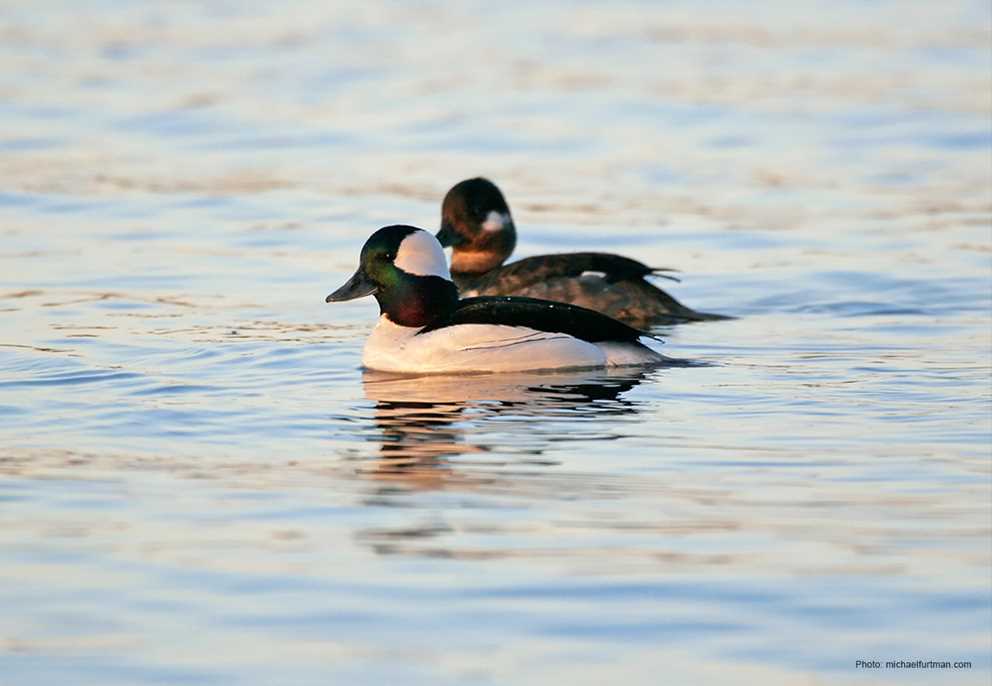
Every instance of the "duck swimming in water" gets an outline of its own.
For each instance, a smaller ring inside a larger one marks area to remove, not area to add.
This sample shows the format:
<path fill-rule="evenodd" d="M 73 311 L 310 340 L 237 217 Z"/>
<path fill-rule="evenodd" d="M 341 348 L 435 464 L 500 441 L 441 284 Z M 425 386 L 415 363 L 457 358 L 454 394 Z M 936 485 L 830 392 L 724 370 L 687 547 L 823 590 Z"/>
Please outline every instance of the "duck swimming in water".
<path fill-rule="evenodd" d="M 327 297 L 326 302 L 341 302 L 373 294 L 380 307 L 380 319 L 365 344 L 362 360 L 365 368 L 395 373 L 439 373 L 500 372 L 605 367 L 657 364 L 668 359 L 641 342 L 650 335 L 594 311 L 572 305 L 520 297 L 475 297 L 460 300 L 455 284 L 451 280 L 443 249 L 432 234 L 412 226 L 397 225 L 380 228 L 366 242 L 361 251 L 359 268 L 345 284 Z"/>
<path fill-rule="evenodd" d="M 437 237 L 443 247 L 452 247 L 451 274 L 463 297 L 486 295 L 526 296 L 574 304 L 598 311 L 631 325 L 641 327 L 652 325 L 729 318 L 724 316 L 694 311 L 644 278 L 667 270 L 654 269 L 635 260 L 614 254 L 594 252 L 564 253 L 529 257 L 504 265 L 516 246 L 516 231 L 509 208 L 499 188 L 485 178 L 474 178 L 460 182 L 450 189 L 443 200 L 441 227 Z"/>

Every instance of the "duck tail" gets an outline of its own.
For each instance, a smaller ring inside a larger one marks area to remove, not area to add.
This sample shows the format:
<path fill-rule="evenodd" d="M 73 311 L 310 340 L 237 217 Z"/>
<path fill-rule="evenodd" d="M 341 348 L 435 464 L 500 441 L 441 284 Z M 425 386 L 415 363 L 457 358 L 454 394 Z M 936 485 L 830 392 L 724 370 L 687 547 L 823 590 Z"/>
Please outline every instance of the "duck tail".
<path fill-rule="evenodd" d="M 674 268 L 660 267 L 650 267 L 649 275 L 655 276 L 676 282 L 681 282 L 681 279 L 675 276 L 671 275 L 671 272 L 679 272 L 680 270 Z"/>

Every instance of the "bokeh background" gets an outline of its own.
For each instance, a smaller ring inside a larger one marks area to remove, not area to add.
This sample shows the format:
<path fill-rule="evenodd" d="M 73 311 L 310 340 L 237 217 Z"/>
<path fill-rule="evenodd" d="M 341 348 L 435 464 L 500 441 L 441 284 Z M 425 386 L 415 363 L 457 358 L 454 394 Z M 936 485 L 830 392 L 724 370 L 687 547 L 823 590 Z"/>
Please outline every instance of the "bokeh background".
<path fill-rule="evenodd" d="M 990 462 L 992 455 L 992 13 L 987 1 L 310 3 L 62 1 L 0 4 L 0 666 L 2 684 L 741 684 L 988 684 L 992 633 Z M 360 349 L 377 313 L 371 300 L 330 307 L 322 299 L 353 271 L 362 242 L 378 226 L 400 222 L 436 229 L 443 192 L 459 180 L 484 173 L 504 189 L 521 235 L 517 254 L 604 249 L 682 270 L 683 283 L 662 285 L 689 306 L 739 318 L 659 330 L 669 353 L 704 365 L 639 372 L 390 381 L 360 372 Z M 971 669 L 859 670 L 856 659 L 971 661 Z"/>

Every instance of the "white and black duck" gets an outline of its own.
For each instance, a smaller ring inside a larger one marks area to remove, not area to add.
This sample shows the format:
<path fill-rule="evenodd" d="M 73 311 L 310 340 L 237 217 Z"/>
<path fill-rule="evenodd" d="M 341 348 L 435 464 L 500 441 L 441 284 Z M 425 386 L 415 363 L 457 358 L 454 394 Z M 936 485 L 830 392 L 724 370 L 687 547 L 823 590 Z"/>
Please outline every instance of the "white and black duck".
<path fill-rule="evenodd" d="M 342 286 L 326 298 L 326 302 L 338 302 L 373 295 L 380 306 L 380 319 L 365 344 L 362 361 L 365 368 L 395 373 L 448 373 L 525 371 L 657 364 L 668 359 L 644 344 L 645 333 L 595 311 L 567 304 L 522 297 L 477 297 L 461 299 L 451 278 L 443 250 L 434 235 L 412 226 L 395 225 L 379 229 L 366 242 L 361 251 L 359 270 Z"/>

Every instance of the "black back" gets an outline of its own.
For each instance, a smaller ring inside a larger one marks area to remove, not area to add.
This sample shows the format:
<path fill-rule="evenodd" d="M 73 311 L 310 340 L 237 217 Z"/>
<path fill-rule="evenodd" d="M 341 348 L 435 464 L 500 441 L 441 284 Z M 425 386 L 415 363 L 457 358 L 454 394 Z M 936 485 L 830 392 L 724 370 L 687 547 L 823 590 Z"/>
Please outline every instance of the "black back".
<path fill-rule="evenodd" d="M 453 311 L 437 319 L 422 330 L 418 334 L 462 324 L 484 324 L 528 327 L 536 330 L 555 333 L 564 333 L 589 342 L 601 342 L 610 341 L 638 343 L 640 337 L 653 337 L 648 334 L 598 312 L 574 305 L 531 298 L 507 296 L 483 296 L 463 299 L 459 302 Z"/>
<path fill-rule="evenodd" d="M 614 283 L 627 280 L 638 281 L 655 272 L 653 268 L 633 259 L 607 253 L 585 252 L 542 255 L 528 257 L 494 269 L 479 277 L 475 284 L 477 288 L 484 289 L 491 287 L 498 287 L 510 291 L 522 289 L 534 283 L 558 277 L 579 278 L 584 272 L 601 272 L 608 283 Z"/>

